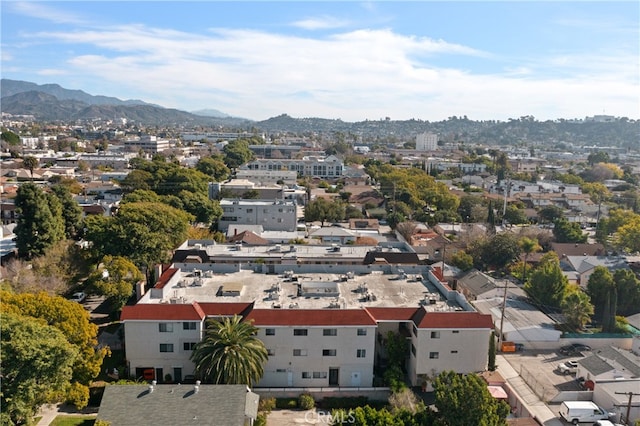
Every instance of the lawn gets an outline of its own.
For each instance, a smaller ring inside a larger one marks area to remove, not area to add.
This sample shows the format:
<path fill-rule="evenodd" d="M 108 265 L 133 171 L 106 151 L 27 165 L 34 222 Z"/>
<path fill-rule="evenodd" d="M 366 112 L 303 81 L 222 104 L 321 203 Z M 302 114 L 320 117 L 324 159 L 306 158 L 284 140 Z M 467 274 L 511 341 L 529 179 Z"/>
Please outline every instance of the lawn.
<path fill-rule="evenodd" d="M 52 426 L 93 426 L 96 420 L 96 416 L 79 416 L 59 415 L 49 424 Z"/>

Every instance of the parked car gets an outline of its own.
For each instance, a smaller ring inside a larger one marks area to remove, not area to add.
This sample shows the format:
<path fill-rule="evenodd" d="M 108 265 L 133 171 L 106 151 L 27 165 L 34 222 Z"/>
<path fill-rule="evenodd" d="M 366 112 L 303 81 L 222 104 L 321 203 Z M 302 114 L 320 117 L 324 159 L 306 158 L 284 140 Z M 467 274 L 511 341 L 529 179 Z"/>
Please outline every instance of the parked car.
<path fill-rule="evenodd" d="M 75 292 L 69 299 L 69 300 L 74 301 L 78 303 L 83 303 L 86 299 L 86 294 L 83 292 Z"/>
<path fill-rule="evenodd" d="M 608 412 L 591 401 L 565 401 L 561 404 L 559 413 L 562 418 L 567 421 L 576 425 L 581 422 L 591 422 L 599 420 L 608 420 L 616 414 Z"/>
<path fill-rule="evenodd" d="M 582 355 L 583 352 L 591 351 L 591 347 L 587 345 L 575 343 L 573 344 L 561 347 L 559 353 L 565 355 Z"/>
<path fill-rule="evenodd" d="M 566 375 L 574 373 L 578 372 L 577 371 L 578 365 L 576 361 L 568 361 L 561 364 L 559 364 L 557 368 L 560 373 Z"/>

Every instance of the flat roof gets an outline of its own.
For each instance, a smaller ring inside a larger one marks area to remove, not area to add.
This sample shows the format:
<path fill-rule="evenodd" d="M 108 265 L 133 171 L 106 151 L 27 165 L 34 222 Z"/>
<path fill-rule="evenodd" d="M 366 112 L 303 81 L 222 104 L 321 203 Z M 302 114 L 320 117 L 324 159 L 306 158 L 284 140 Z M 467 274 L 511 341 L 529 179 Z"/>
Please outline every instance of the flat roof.
<path fill-rule="evenodd" d="M 247 270 L 226 274 L 203 273 L 201 277 L 194 277 L 192 271 L 177 271 L 180 276 L 170 288 L 164 291 L 169 299 L 151 298 L 151 292 L 147 292 L 137 304 L 179 303 L 183 304 L 200 303 L 253 303 L 256 309 L 272 308 L 289 309 L 320 309 L 331 308 L 350 309 L 366 307 L 374 307 L 415 308 L 424 305 L 428 312 L 448 312 L 459 311 L 463 309 L 458 303 L 446 299 L 430 281 L 420 275 L 409 274 L 404 277 L 397 274 L 384 274 L 380 271 L 361 275 L 351 274 L 351 278 L 345 274 L 319 273 L 283 274 L 279 275 L 259 273 Z M 302 289 L 309 286 L 322 287 L 323 282 L 327 288 L 335 288 L 338 292 L 329 292 L 327 296 L 316 293 L 305 296 Z M 241 290 L 234 292 L 222 292 L 221 289 Z"/>

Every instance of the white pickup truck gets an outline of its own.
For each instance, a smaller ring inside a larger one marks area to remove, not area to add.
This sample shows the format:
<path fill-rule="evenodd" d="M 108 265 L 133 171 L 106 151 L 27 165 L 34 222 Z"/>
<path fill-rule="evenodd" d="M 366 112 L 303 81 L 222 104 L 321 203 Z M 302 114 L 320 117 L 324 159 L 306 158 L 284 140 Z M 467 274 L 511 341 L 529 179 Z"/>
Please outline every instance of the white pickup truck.
<path fill-rule="evenodd" d="M 566 375 L 574 373 L 578 372 L 577 371 L 578 365 L 576 361 L 566 361 L 565 363 L 559 364 L 557 368 L 560 373 Z"/>

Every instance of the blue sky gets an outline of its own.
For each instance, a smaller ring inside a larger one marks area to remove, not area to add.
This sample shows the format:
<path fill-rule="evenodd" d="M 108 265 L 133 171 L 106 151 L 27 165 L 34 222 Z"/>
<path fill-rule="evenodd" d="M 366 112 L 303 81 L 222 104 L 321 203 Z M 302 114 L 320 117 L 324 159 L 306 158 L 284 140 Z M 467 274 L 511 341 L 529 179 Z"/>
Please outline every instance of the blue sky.
<path fill-rule="evenodd" d="M 322 117 L 350 121 L 413 118 L 434 121 L 465 115 L 474 120 L 504 120 L 531 114 L 538 119 L 575 118 L 604 114 L 640 119 L 640 3 L 636 1 L 617 2 L 505 1 L 492 2 L 424 1 L 400 2 L 205 1 L 189 2 L 153 1 L 22 2 L 5 0 L 1 3 L 1 77 L 43 84 L 56 83 L 66 88 L 126 99 L 137 99 L 187 111 L 214 108 L 231 115 L 259 120 L 286 113 L 294 117 Z"/>

